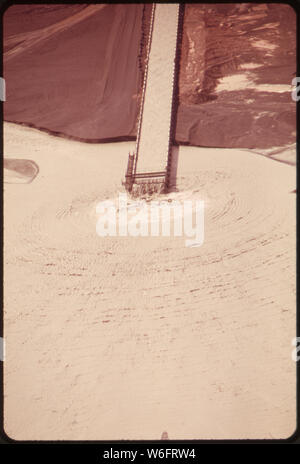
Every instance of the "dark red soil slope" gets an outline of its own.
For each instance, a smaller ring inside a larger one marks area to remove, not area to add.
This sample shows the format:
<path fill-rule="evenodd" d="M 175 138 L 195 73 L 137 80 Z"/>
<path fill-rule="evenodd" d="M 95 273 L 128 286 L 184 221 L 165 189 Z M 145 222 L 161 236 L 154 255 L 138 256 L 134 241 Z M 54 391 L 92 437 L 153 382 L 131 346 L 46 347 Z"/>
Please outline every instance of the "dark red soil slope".
<path fill-rule="evenodd" d="M 4 75 L 7 86 L 7 100 L 3 107 L 5 120 L 33 126 L 57 134 L 90 142 L 135 138 L 146 52 L 145 44 L 149 27 L 150 5 L 134 4 L 105 4 L 101 5 L 14 5 L 4 13 Z M 296 73 L 296 15 L 290 6 L 282 4 L 186 4 L 180 68 L 179 92 L 180 102 L 178 112 L 176 142 L 202 146 L 264 148 L 294 143 L 296 130 L 295 107 L 288 87 Z"/>

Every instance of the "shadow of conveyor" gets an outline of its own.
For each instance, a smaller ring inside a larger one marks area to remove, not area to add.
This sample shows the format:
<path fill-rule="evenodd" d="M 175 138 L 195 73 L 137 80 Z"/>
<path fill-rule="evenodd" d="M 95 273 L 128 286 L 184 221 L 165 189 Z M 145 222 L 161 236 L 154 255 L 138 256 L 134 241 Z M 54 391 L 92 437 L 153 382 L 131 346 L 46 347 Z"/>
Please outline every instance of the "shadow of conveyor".
<path fill-rule="evenodd" d="M 179 146 L 173 146 L 172 149 L 172 155 L 169 159 L 168 167 L 167 169 L 168 173 L 167 188 L 168 192 L 177 191 L 177 174 L 178 164 L 179 150 Z"/>
<path fill-rule="evenodd" d="M 32 160 L 22 159 L 4 158 L 3 164 L 4 172 L 4 183 L 10 183 L 14 184 L 19 183 L 31 183 L 39 172 L 39 168 L 37 164 Z"/>

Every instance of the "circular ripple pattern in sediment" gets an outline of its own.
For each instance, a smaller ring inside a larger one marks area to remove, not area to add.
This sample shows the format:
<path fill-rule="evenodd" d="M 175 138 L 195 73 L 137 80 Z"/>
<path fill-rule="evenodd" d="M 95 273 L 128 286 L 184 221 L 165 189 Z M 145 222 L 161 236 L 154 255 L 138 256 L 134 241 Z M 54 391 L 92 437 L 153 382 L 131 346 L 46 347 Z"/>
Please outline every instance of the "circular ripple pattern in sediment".
<path fill-rule="evenodd" d="M 53 154 L 56 163 L 43 165 L 44 155 L 37 160 L 41 170 L 35 181 L 27 185 L 6 185 L 5 198 L 5 324 L 8 352 L 5 377 L 7 397 L 6 416 L 11 424 L 16 416 L 14 406 L 21 400 L 27 424 L 35 424 L 38 415 L 46 418 L 37 435 L 33 426 L 20 423 L 20 430 L 27 430 L 25 438 L 56 439 L 60 435 L 66 439 L 155 439 L 165 429 L 173 439 L 228 438 L 227 434 L 241 438 L 265 438 L 287 434 L 293 417 L 294 369 L 290 354 L 295 325 L 295 195 L 290 193 L 295 186 L 294 168 L 255 155 L 239 152 L 180 148 L 178 171 L 178 190 L 167 197 L 172 200 L 205 200 L 205 234 L 203 246 L 186 248 L 184 237 L 99 237 L 96 233 L 96 205 L 99 201 L 118 197 L 119 182 L 125 172 L 120 169 L 112 179 L 98 176 L 99 158 L 73 157 L 72 174 L 65 153 Z M 108 169 L 114 160 L 113 156 L 102 158 L 101 169 Z M 24 380 L 21 393 L 16 387 L 20 374 Z M 240 417 L 248 419 L 243 425 L 238 421 Z M 116 170 L 123 157 L 116 160 Z"/>

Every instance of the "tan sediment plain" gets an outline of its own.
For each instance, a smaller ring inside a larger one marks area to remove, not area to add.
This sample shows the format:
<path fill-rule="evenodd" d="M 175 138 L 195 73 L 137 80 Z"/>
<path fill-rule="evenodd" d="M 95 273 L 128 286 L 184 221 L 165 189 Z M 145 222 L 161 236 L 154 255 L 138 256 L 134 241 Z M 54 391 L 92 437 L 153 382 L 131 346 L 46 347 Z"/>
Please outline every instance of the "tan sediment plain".
<path fill-rule="evenodd" d="M 179 148 L 178 194 L 197 195 L 205 202 L 205 242 L 200 248 L 186 248 L 182 238 L 97 237 L 95 206 L 100 200 L 117 196 L 126 168 L 128 151 L 134 147 L 134 143 L 91 145 L 57 138 L 32 129 L 5 124 L 5 157 L 35 160 L 40 172 L 31 183 L 4 184 L 4 332 L 6 343 L 6 357 L 4 365 L 4 409 L 5 431 L 11 438 L 36 440 L 53 439 L 160 439 L 164 430 L 170 439 L 231 438 L 286 438 L 294 432 L 296 425 L 296 364 L 292 359 L 292 340 L 295 336 L 295 196 L 296 168 L 253 153 L 231 149 Z"/>

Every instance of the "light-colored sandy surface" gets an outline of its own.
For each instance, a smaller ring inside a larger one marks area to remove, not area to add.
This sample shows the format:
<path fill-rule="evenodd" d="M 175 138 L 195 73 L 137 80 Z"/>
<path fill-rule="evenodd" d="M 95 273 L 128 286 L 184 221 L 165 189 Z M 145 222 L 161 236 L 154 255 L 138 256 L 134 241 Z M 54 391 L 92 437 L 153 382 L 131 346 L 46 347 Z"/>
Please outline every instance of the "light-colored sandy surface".
<path fill-rule="evenodd" d="M 149 57 L 147 77 L 144 89 L 145 93 L 138 148 L 138 153 L 137 172 L 161 171 L 165 170 L 167 163 L 169 147 L 169 140 L 171 117 L 173 94 L 173 81 L 176 51 L 178 23 L 179 4 L 156 4 L 154 15 L 154 23 Z"/>
<path fill-rule="evenodd" d="M 31 184 L 5 184 L 4 198 L 5 204 L 5 295 L 4 331 L 6 343 L 6 359 L 4 364 L 5 428 L 8 435 L 16 439 L 158 439 L 165 430 L 170 439 L 205 438 L 285 438 L 295 431 L 295 407 L 296 367 L 291 357 L 291 341 L 295 334 L 295 195 L 295 167 L 240 150 L 180 147 L 178 173 L 178 195 L 195 196 L 205 201 L 205 241 L 201 248 L 186 248 L 182 238 L 100 238 L 96 233 L 95 203 L 116 196 L 124 176 L 130 143 L 91 145 L 56 138 L 31 129 L 5 124 L 5 157 L 32 159 L 39 167 L 39 173 Z"/>
<path fill-rule="evenodd" d="M 245 73 L 238 73 L 234 75 L 224 77 L 220 80 L 216 90 L 218 93 L 222 91 L 228 91 L 250 89 L 254 90 L 257 92 L 279 92 L 277 93 L 292 92 L 292 85 L 284 84 L 258 84 L 251 79 L 251 72 Z M 249 63 L 249 69 L 253 69 L 252 63 Z"/>

